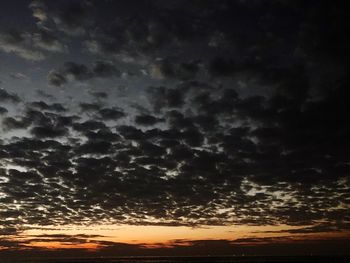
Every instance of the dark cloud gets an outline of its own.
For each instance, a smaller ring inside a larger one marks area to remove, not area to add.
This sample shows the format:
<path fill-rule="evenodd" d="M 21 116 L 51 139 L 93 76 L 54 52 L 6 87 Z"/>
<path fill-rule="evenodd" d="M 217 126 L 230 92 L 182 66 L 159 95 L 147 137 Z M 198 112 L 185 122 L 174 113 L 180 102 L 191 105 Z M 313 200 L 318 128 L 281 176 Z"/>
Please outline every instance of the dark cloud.
<path fill-rule="evenodd" d="M 38 89 L 37 91 L 36 89 L 36 94 L 40 97 L 44 98 L 48 100 L 55 100 L 55 97 L 54 96 L 50 94 L 45 91 Z"/>
<path fill-rule="evenodd" d="M 67 50 L 67 46 L 60 42 L 59 38 L 52 34 L 50 31 L 46 30 L 41 30 L 37 33 L 33 33 L 32 40 L 35 46 L 39 48 L 47 51 L 56 52 L 66 52 Z"/>
<path fill-rule="evenodd" d="M 101 109 L 101 105 L 94 103 L 80 103 L 79 106 L 80 107 L 82 112 L 84 112 L 99 111 Z"/>
<path fill-rule="evenodd" d="M 55 126 L 35 126 L 37 127 L 33 127 L 30 132 L 31 132 L 32 135 L 38 138 L 48 138 L 61 137 L 68 134 L 68 132 L 67 128 L 63 127 Z"/>
<path fill-rule="evenodd" d="M 47 78 L 49 83 L 50 84 L 54 86 L 61 86 L 67 83 L 67 79 L 66 76 L 57 71 L 53 70 L 51 71 L 50 71 Z"/>
<path fill-rule="evenodd" d="M 43 60 L 45 58 L 44 54 L 33 46 L 32 40 L 32 36 L 27 33 L 23 33 L 16 30 L 11 30 L 6 32 L 0 32 L 0 48 L 3 52 L 16 54 L 18 56 L 28 60 L 37 61 Z"/>
<path fill-rule="evenodd" d="M 297 225 L 301 229 L 283 230 L 278 234 L 293 235 L 348 231 L 350 120 L 348 64 L 345 9 L 343 5 L 316 1 L 273 1 L 262 1 L 170 1 L 127 1 L 32 1 L 30 7 L 37 22 L 37 31 L 30 33 L 15 30 L 0 34 L 0 49 L 9 55 L 13 54 L 39 63 L 26 70 L 9 70 L 31 74 L 26 87 L 40 89 L 40 100 L 21 88 L 21 99 L 11 90 L 18 91 L 23 83 L 0 90 L 0 102 L 8 105 L 0 107 L 1 120 L 0 165 L 1 232 L 11 234 L 13 227 L 31 224 L 40 225 L 62 225 L 79 222 L 83 224 L 114 223 L 119 224 L 185 226 L 222 225 Z M 192 251 L 207 251 L 202 247 L 229 248 L 234 245 L 275 243 L 279 240 L 252 237 L 234 241 L 189 241 Z M 50 86 L 35 81 L 46 72 Z M 50 51 L 55 53 L 55 64 L 49 59 L 39 62 Z M 172 245 L 181 252 L 187 252 L 180 240 Z M 1 240 L 6 247 L 24 245 Z M 67 240 L 78 243 L 86 237 L 79 236 Z M 98 243 L 117 250 L 119 244 Z M 67 84 L 72 88 L 61 90 L 53 89 Z M 131 77 L 125 72 L 142 72 Z M 51 236 L 56 240 L 66 240 L 61 236 Z M 14 200 L 21 200 L 20 204 L 14 206 Z M 141 249 L 131 245 L 125 249 Z M 119 89 L 124 85 L 123 98 Z"/>
<path fill-rule="evenodd" d="M 199 70 L 199 65 L 198 67 L 199 62 L 194 61 L 190 62 L 184 62 L 180 63 L 175 60 L 171 58 L 167 58 L 157 62 L 151 66 L 150 72 L 152 77 L 162 79 L 169 79 L 173 78 L 183 80 L 189 80 L 195 78 L 196 75 Z"/>
<path fill-rule="evenodd" d="M 237 67 L 234 61 L 226 58 L 216 57 L 218 58 L 214 58 L 209 62 L 208 69 L 209 73 L 214 76 L 216 77 L 227 76 L 233 76 L 234 73 L 236 73 Z"/>
<path fill-rule="evenodd" d="M 125 117 L 125 113 L 119 108 L 103 108 L 99 110 L 98 113 L 101 119 L 106 120 L 117 120 L 121 118 Z"/>
<path fill-rule="evenodd" d="M 180 89 L 167 89 L 164 87 L 150 87 L 148 91 L 149 98 L 155 110 L 158 111 L 165 107 L 173 108 L 177 108 L 182 106 L 184 103 L 184 92 Z"/>
<path fill-rule="evenodd" d="M 315 233 L 334 232 L 340 231 L 337 225 L 327 224 L 319 224 L 314 226 L 301 228 L 295 229 L 286 230 L 276 231 L 266 231 L 266 233 L 287 233 L 296 234 Z M 350 226 L 346 223 L 340 227 L 342 228 L 340 229 L 346 229 Z"/>
<path fill-rule="evenodd" d="M 63 104 L 58 103 L 54 103 L 50 105 L 46 103 L 43 101 L 37 101 L 30 103 L 30 106 L 36 108 L 40 110 L 52 111 L 59 112 L 64 112 L 67 110 L 61 105 Z"/>
<path fill-rule="evenodd" d="M 149 126 L 154 125 L 159 122 L 161 122 L 164 120 L 160 118 L 159 118 L 149 115 L 139 115 L 135 117 L 135 123 L 139 125 Z"/>
<path fill-rule="evenodd" d="M 0 115 L 3 115 L 7 113 L 8 111 L 6 108 L 2 107 L 0 107 Z"/>
<path fill-rule="evenodd" d="M 89 120 L 82 123 L 75 123 L 73 126 L 74 129 L 78 131 L 85 132 L 83 131 L 95 130 L 102 129 L 106 128 L 106 125 L 102 122 L 100 122 L 92 120 Z"/>
<path fill-rule="evenodd" d="M 93 72 L 96 77 L 111 77 L 116 76 L 120 77 L 121 73 L 120 72 L 113 64 L 113 63 L 101 61 L 99 61 L 95 63 L 92 69 Z"/>
<path fill-rule="evenodd" d="M 27 118 L 22 118 L 18 119 L 18 118 L 7 117 L 3 119 L 2 124 L 4 129 L 7 130 L 20 129 L 24 129 L 30 126 L 31 122 L 31 120 Z"/>
<path fill-rule="evenodd" d="M 18 232 L 17 228 L 12 227 L 8 227 L 6 228 L 1 228 L 0 231 L 0 236 L 14 235 L 18 233 Z"/>
<path fill-rule="evenodd" d="M 44 29 L 38 31 L 32 32 L 28 32 L 12 29 L 6 31 L 0 32 L 0 50 L 1 50 L 7 53 L 12 53 L 22 58 L 32 61 L 40 61 L 44 60 L 47 56 L 47 52 L 54 52 L 54 53 L 67 51 L 67 46 L 62 43 L 53 33 L 48 30 Z"/>
<path fill-rule="evenodd" d="M 121 126 L 117 127 L 117 131 L 126 139 L 137 140 L 141 140 L 144 136 L 144 132 L 143 134 L 142 130 L 135 128 L 137 127 L 122 125 L 124 126 Z"/>
<path fill-rule="evenodd" d="M 92 24 L 90 8 L 92 7 L 90 2 L 86 1 L 82 1 L 60 2 L 58 6 L 56 3 L 46 2 L 39 0 L 35 0 L 30 3 L 29 7 L 32 9 L 33 15 L 37 20 L 37 24 L 39 28 L 49 28 L 54 26 L 59 30 L 69 35 L 81 35 L 86 33 L 86 27 Z"/>
<path fill-rule="evenodd" d="M 102 91 L 100 92 L 90 92 L 91 96 L 97 99 L 104 99 L 108 98 L 108 94 L 106 92 L 102 92 Z"/>
<path fill-rule="evenodd" d="M 10 102 L 17 103 L 21 101 L 21 99 L 16 94 L 7 92 L 5 89 L 0 89 L 0 102 Z"/>
<path fill-rule="evenodd" d="M 11 78 L 19 80 L 27 80 L 28 78 L 29 77 L 21 73 L 17 72 L 18 73 L 11 73 L 10 76 Z"/>
<path fill-rule="evenodd" d="M 120 71 L 111 63 L 109 62 L 98 61 L 93 65 L 92 69 L 88 68 L 85 64 L 79 64 L 72 62 L 66 62 L 61 69 L 57 70 L 52 70 L 48 75 L 48 80 L 51 85 L 58 86 L 62 86 L 70 80 L 81 81 L 85 81 L 90 80 L 94 78 L 105 78 L 120 77 L 121 75 Z"/>
<path fill-rule="evenodd" d="M 71 77 L 76 80 L 81 81 L 87 80 L 91 78 L 92 78 L 92 73 L 86 66 L 82 64 L 78 64 L 73 62 L 66 62 L 63 67 L 62 71 L 66 76 Z"/>

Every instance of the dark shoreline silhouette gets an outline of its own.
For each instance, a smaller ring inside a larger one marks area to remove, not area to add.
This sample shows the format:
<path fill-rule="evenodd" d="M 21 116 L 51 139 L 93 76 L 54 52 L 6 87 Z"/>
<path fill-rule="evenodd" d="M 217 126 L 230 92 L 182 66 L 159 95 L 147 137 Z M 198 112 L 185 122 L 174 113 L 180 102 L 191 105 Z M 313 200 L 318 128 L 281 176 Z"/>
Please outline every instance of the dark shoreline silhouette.
<path fill-rule="evenodd" d="M 41 259 L 21 260 L 15 262 L 40 263 L 139 263 L 188 263 L 230 263 L 271 263 L 320 263 L 335 263 L 350 262 L 350 256 L 205 256 L 180 257 L 166 256 L 136 256 L 134 257 L 117 257 L 85 258 L 49 259 Z"/>

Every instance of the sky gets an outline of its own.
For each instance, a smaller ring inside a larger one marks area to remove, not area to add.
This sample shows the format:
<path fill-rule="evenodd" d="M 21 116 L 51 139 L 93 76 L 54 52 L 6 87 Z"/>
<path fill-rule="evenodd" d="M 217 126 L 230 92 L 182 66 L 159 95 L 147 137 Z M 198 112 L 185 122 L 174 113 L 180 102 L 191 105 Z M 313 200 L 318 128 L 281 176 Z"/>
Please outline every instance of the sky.
<path fill-rule="evenodd" d="M 0 256 L 12 257 L 162 255 L 270 255 L 348 254 L 350 246 L 350 154 L 349 30 L 345 1 L 257 0 L 130 0 L 126 1 L 98 0 L 2 0 L 0 14 Z"/>

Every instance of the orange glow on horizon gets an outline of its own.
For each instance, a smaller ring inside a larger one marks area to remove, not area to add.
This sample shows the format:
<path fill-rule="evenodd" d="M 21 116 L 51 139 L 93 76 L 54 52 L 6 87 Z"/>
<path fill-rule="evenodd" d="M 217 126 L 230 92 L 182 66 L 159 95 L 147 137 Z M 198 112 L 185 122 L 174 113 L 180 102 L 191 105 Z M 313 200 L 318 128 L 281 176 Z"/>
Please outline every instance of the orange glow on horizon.
<path fill-rule="evenodd" d="M 164 248 L 170 248 L 176 246 L 190 246 L 192 241 L 205 240 L 226 240 L 230 242 L 242 245 L 257 245 L 266 244 L 270 242 L 285 243 L 289 243 L 307 241 L 315 241 L 323 239 L 346 238 L 350 238 L 350 232 L 300 233 L 296 234 L 285 232 L 287 230 L 295 230 L 303 227 L 294 227 L 285 225 L 273 226 L 208 226 L 199 228 L 162 226 L 108 225 L 96 225 L 87 227 L 77 226 L 56 227 L 52 226 L 46 228 L 35 226 L 22 232 L 20 236 L 12 236 L 11 239 L 16 240 L 23 241 L 24 246 L 28 248 L 39 248 L 47 250 L 74 249 L 80 249 L 88 251 L 97 251 L 109 246 L 105 242 L 137 245 L 145 249 Z M 245 242 L 245 238 L 256 238 L 256 241 Z"/>
<path fill-rule="evenodd" d="M 49 240 L 45 242 L 44 241 L 38 242 L 31 242 L 27 245 L 26 246 L 33 248 L 39 248 L 49 250 L 72 249 L 82 249 L 90 251 L 95 251 L 103 247 L 100 244 L 87 242 L 88 243 L 79 243 L 65 242 L 51 241 Z"/>

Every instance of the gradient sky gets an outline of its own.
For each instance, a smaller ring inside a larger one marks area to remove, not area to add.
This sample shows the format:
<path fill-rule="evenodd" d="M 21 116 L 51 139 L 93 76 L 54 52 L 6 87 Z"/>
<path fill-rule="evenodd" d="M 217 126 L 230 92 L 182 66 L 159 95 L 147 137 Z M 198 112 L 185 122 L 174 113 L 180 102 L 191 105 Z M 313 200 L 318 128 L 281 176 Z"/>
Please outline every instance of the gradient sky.
<path fill-rule="evenodd" d="M 0 255 L 19 256 L 153 255 L 262 254 L 347 254 L 350 247 L 350 153 L 349 30 L 345 1 L 245 0 L 138 0 L 119 1 L 105 0 L 15 0 L 3 0 L 0 12 Z"/>

